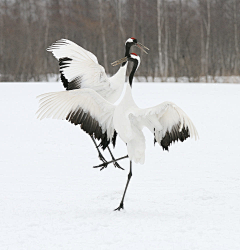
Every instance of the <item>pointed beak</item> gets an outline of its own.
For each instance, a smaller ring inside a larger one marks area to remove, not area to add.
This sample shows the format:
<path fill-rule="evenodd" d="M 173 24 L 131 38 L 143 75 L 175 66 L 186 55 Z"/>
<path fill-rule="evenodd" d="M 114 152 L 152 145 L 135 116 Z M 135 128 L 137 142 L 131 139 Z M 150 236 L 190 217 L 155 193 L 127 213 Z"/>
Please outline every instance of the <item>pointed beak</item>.
<path fill-rule="evenodd" d="M 127 61 L 127 57 L 125 57 L 123 58 L 118 60 L 110 64 L 113 66 L 115 66 Z"/>
<path fill-rule="evenodd" d="M 134 45 L 141 49 L 144 53 L 148 54 L 149 53 L 145 50 L 149 50 L 149 48 L 148 48 L 142 44 L 138 42 L 139 43 L 137 43 Z"/>

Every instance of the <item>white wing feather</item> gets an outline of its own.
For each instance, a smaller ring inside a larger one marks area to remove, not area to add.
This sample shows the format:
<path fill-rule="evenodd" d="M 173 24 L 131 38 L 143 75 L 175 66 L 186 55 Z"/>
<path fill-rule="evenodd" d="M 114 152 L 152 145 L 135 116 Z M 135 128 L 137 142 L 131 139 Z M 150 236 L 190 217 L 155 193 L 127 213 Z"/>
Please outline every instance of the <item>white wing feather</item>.
<path fill-rule="evenodd" d="M 141 121 L 143 125 L 149 128 L 151 132 L 155 133 L 155 138 L 158 143 L 160 143 L 162 139 L 166 134 L 166 132 L 172 133 L 170 132 L 177 129 L 179 130 L 173 133 L 180 132 L 184 129 L 188 129 L 190 137 L 195 137 L 195 141 L 198 137 L 198 133 L 194 125 L 190 119 L 183 110 L 178 107 L 178 106 L 171 102 L 163 102 L 161 104 L 151 108 L 137 110 L 133 114 L 140 123 Z"/>
<path fill-rule="evenodd" d="M 111 82 L 107 76 L 104 68 L 100 65 L 98 63 L 97 57 L 93 54 L 71 41 L 66 39 L 61 39 L 50 46 L 47 50 L 53 53 L 52 54 L 59 60 L 63 58 L 70 58 L 62 67 L 60 64 L 60 70 L 65 77 L 69 82 L 73 81 L 77 81 L 80 88 L 89 88 L 93 89 L 107 100 L 110 94 L 111 95 L 112 91 L 111 86 Z"/>
<path fill-rule="evenodd" d="M 40 105 L 37 112 L 38 118 L 42 119 L 46 118 L 61 119 L 63 120 L 66 119 L 68 120 L 69 115 L 74 114 L 81 111 L 89 115 L 98 122 L 101 128 L 103 133 L 107 132 L 108 139 L 112 139 L 114 131 L 113 122 L 113 115 L 115 108 L 115 106 L 107 101 L 98 94 L 92 89 L 78 89 L 76 90 L 48 93 L 38 96 Z"/>
<path fill-rule="evenodd" d="M 47 50 L 47 51 L 51 52 L 58 61 L 60 58 L 69 57 L 82 57 L 86 59 L 87 61 L 87 58 L 93 60 L 97 65 L 98 63 L 97 57 L 94 54 L 87 50 L 86 50 L 75 43 L 67 39 L 60 39 L 51 45 Z"/>

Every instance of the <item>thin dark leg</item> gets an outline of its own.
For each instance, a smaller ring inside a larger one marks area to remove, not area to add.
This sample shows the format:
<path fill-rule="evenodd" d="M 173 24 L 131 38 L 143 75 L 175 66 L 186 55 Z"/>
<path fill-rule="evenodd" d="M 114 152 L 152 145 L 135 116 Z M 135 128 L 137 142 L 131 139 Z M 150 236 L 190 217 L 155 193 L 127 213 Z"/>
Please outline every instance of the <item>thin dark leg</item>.
<path fill-rule="evenodd" d="M 128 155 L 124 156 L 120 158 L 107 162 L 101 164 L 97 166 L 92 167 L 94 168 L 98 168 L 101 167 L 101 169 L 99 170 L 101 170 L 107 167 L 107 165 L 113 162 L 116 162 L 123 159 L 128 158 Z M 124 169 L 120 167 L 123 171 Z"/>
<path fill-rule="evenodd" d="M 118 210 L 119 211 L 122 209 L 124 209 L 124 200 L 125 196 L 129 183 L 132 176 L 132 161 L 130 161 L 130 170 L 128 175 L 128 179 L 126 185 L 123 195 L 122 199 L 118 208 L 117 207 L 114 211 Z"/>
<path fill-rule="evenodd" d="M 99 149 L 95 140 L 91 134 L 90 136 L 94 143 L 99 154 L 99 156 L 98 156 L 100 160 L 104 163 L 107 162 L 106 160 L 101 153 Z"/>
<path fill-rule="evenodd" d="M 114 157 L 109 147 L 107 146 L 109 152 L 112 158 L 112 160 L 115 160 L 113 162 L 114 166 L 123 170 L 124 170 L 118 163 Z"/>

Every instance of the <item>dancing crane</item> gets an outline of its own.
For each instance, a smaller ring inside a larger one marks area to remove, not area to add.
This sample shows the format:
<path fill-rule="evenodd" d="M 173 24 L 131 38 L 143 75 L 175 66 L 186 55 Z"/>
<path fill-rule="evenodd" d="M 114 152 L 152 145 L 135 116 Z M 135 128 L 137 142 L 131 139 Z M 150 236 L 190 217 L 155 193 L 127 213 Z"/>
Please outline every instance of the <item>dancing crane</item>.
<path fill-rule="evenodd" d="M 164 102 L 156 106 L 150 108 L 142 109 L 137 106 L 133 100 L 131 88 L 134 74 L 139 66 L 141 58 L 134 53 L 132 53 L 126 57 L 115 62 L 114 65 L 129 61 L 133 62 L 133 67 L 129 77 L 129 83 L 125 84 L 124 94 L 121 101 L 118 105 L 114 105 L 107 101 L 92 89 L 88 89 L 74 90 L 66 92 L 59 92 L 47 93 L 40 96 L 40 106 L 37 112 L 40 119 L 47 118 L 64 119 L 75 124 L 87 125 L 89 128 L 89 133 L 96 130 L 96 127 L 101 127 L 102 131 L 106 132 L 108 139 L 113 140 L 115 130 L 119 134 L 120 138 L 126 143 L 128 156 L 130 160 L 130 169 L 126 186 L 119 207 L 114 210 L 120 210 L 124 208 L 124 200 L 128 185 L 132 175 L 132 162 L 143 164 L 145 160 L 145 138 L 142 131 L 143 127 L 147 127 L 154 135 L 154 142 L 157 142 L 166 151 L 171 143 L 178 140 L 183 141 L 190 137 L 198 138 L 198 134 L 194 125 L 188 116 L 178 106 L 171 102 Z"/>
<path fill-rule="evenodd" d="M 92 53 L 86 50 L 70 40 L 65 39 L 61 39 L 50 46 L 47 50 L 52 53 L 59 62 L 59 64 L 61 79 L 66 90 L 81 89 L 89 88 L 94 90 L 109 102 L 113 103 L 118 100 L 122 92 L 125 80 L 127 65 L 124 61 L 116 74 L 109 78 L 107 76 L 104 68 L 100 65 L 98 63 L 97 57 Z M 101 170 L 105 167 L 107 167 L 106 161 L 99 149 L 95 140 L 96 139 L 101 140 L 100 145 L 104 151 L 107 147 L 113 160 L 115 167 L 121 168 L 114 158 L 109 147 L 108 146 L 110 142 L 107 137 L 106 132 L 101 131 L 101 126 L 96 133 L 89 134 L 94 143 L 98 151 L 99 157 L 103 162 L 103 166 Z M 125 56 L 129 55 L 132 46 L 136 46 L 146 53 L 149 49 L 145 46 L 137 41 L 138 40 L 132 37 L 125 41 Z M 117 134 L 115 132 L 114 139 L 112 140 L 113 146 L 115 146 Z M 81 126 L 84 131 L 89 129 L 85 126 Z"/>

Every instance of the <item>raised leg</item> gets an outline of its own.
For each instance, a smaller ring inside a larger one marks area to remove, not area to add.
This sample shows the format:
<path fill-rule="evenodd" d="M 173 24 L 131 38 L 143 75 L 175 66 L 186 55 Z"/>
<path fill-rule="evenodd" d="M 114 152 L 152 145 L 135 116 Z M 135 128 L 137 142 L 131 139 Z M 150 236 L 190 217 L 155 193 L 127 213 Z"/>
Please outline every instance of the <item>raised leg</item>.
<path fill-rule="evenodd" d="M 100 160 L 104 163 L 106 163 L 107 162 L 103 155 L 101 153 L 94 138 L 91 134 L 90 136 L 94 143 L 98 152 L 99 156 L 98 156 Z"/>
<path fill-rule="evenodd" d="M 125 188 L 122 199 L 118 208 L 114 209 L 114 211 L 118 210 L 119 211 L 122 209 L 124 209 L 124 200 L 125 196 L 130 180 L 132 176 L 132 161 L 130 161 L 130 170 L 128 176 L 128 178 Z"/>
<path fill-rule="evenodd" d="M 92 167 L 95 168 L 102 168 L 99 170 L 102 170 L 108 166 L 108 164 L 113 163 L 111 162 L 116 162 L 123 159 L 128 158 L 128 155 L 122 157 L 121 158 L 115 159 L 111 161 L 107 162 L 105 162 L 97 166 Z M 123 171 L 124 169 L 120 167 Z"/>
<path fill-rule="evenodd" d="M 114 157 L 109 147 L 107 146 L 109 152 L 112 158 L 112 160 L 115 160 L 113 162 L 114 166 L 123 170 L 124 170 L 118 163 Z"/>

